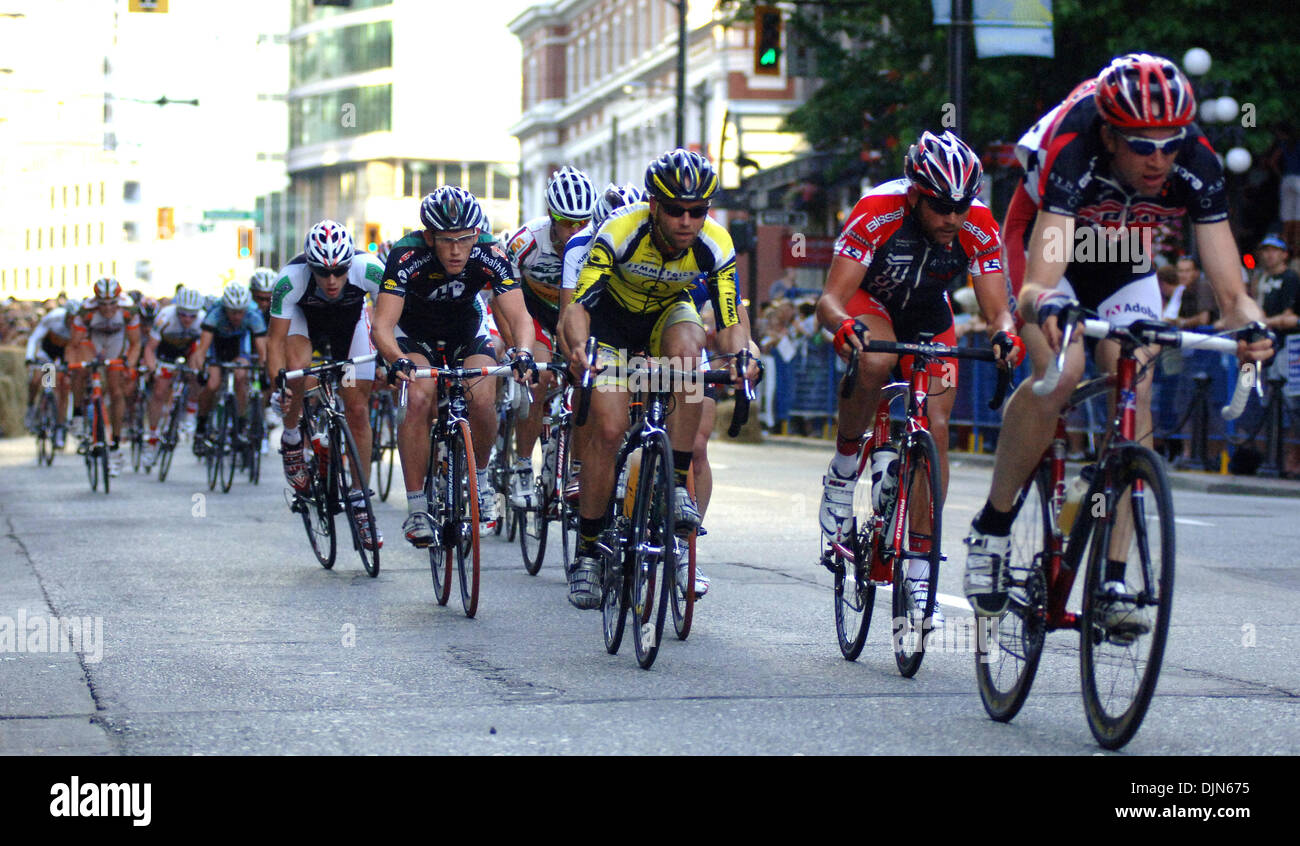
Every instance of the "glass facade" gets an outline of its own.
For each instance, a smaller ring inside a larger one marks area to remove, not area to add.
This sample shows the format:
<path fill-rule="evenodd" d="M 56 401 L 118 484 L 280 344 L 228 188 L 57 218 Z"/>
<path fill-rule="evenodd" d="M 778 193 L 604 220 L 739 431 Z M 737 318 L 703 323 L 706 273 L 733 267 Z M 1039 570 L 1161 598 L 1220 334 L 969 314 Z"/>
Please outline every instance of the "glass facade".
<path fill-rule="evenodd" d="M 362 24 L 312 34 L 291 43 L 290 86 L 295 87 L 321 80 L 392 66 L 392 21 Z"/>
<path fill-rule="evenodd" d="M 392 97 L 392 85 L 381 85 L 349 88 L 294 100 L 290 104 L 290 147 L 297 147 L 374 132 L 391 131 L 392 125 L 391 103 Z"/>
<path fill-rule="evenodd" d="M 351 0 L 350 5 L 346 7 L 324 6 L 314 6 L 311 0 L 293 0 L 292 11 L 292 27 L 354 11 L 392 4 L 392 0 Z"/>

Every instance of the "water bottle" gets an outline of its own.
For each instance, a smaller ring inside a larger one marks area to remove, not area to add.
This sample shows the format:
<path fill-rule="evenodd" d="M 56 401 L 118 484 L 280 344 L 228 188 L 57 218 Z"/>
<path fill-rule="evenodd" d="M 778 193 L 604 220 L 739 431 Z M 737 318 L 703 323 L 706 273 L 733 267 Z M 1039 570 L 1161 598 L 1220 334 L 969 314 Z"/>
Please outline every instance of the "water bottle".
<path fill-rule="evenodd" d="M 1066 496 L 1061 508 L 1057 523 L 1062 535 L 1068 535 L 1076 522 L 1080 507 L 1095 475 L 1096 469 L 1095 465 L 1086 465 L 1067 489 Z"/>
<path fill-rule="evenodd" d="M 323 479 L 327 477 L 328 473 L 329 450 L 327 441 L 323 432 L 315 432 L 311 437 L 312 448 L 314 456 L 316 457 L 319 477 Z"/>
<path fill-rule="evenodd" d="M 871 452 L 871 487 L 873 513 L 884 514 L 892 502 L 897 490 L 898 481 L 899 451 L 891 444 L 886 444 Z"/>
<path fill-rule="evenodd" d="M 558 448 L 558 444 L 554 438 L 547 437 L 543 444 L 543 464 L 542 475 L 543 483 L 549 491 L 554 484 L 556 469 L 556 461 Z"/>

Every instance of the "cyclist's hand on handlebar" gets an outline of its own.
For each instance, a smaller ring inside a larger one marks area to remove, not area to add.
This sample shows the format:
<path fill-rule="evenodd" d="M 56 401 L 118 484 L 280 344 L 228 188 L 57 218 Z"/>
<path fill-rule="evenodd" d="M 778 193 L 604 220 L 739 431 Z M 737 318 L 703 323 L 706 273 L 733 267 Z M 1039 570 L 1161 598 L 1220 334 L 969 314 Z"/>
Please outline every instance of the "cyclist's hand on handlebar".
<path fill-rule="evenodd" d="M 1045 336 L 1053 353 L 1059 353 L 1064 330 L 1058 319 L 1065 310 L 1078 305 L 1077 301 L 1064 292 L 1057 290 L 1050 290 L 1039 295 L 1035 303 L 1036 319 Z M 1082 336 L 1080 332 L 1071 340 L 1076 341 Z"/>
<path fill-rule="evenodd" d="M 1258 322 L 1254 322 L 1237 331 L 1237 337 L 1238 343 L 1237 356 L 1242 363 L 1255 362 L 1263 362 L 1273 355 L 1277 346 L 1277 338 L 1275 334 Z"/>
<path fill-rule="evenodd" d="M 538 370 L 531 353 L 526 350 L 510 350 L 509 355 L 509 365 L 514 372 L 515 380 L 521 384 L 527 385 L 538 384 Z"/>
<path fill-rule="evenodd" d="M 416 367 L 414 363 L 409 359 L 403 357 L 397 359 L 389 365 L 388 381 L 391 386 L 396 386 L 399 380 L 404 381 L 412 381 L 411 373 Z"/>
<path fill-rule="evenodd" d="M 992 337 L 991 342 L 1000 363 L 1006 363 L 1010 368 L 1015 368 L 1024 360 L 1025 348 L 1023 341 L 1018 335 L 1004 331 L 999 331 Z"/>
<path fill-rule="evenodd" d="M 739 387 L 746 381 L 755 386 L 761 379 L 763 371 L 761 360 L 755 357 L 751 353 L 748 359 L 748 363 L 744 375 L 737 373 L 737 363 L 738 359 L 734 354 L 730 366 L 732 373 L 732 384 Z"/>
<path fill-rule="evenodd" d="M 837 354 L 844 358 L 848 358 L 850 348 L 859 352 L 865 351 L 865 343 L 870 337 L 869 329 L 866 324 L 859 320 L 847 317 L 841 324 L 834 337 L 834 343 Z"/>

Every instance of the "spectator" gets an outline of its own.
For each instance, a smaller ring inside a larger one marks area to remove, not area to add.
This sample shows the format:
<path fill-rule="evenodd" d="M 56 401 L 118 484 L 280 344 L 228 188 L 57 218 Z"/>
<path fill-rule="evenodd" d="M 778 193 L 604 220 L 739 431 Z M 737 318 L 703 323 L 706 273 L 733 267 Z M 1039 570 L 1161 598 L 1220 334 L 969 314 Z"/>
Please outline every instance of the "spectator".
<path fill-rule="evenodd" d="M 1268 235 L 1261 243 L 1256 253 L 1263 271 L 1259 279 L 1258 294 L 1267 326 L 1279 336 L 1279 353 L 1273 361 L 1270 376 L 1287 376 L 1288 357 L 1285 351 L 1285 337 L 1300 330 L 1300 276 L 1287 267 L 1287 247 L 1285 242 L 1276 235 Z M 1296 421 L 1300 406 L 1293 398 L 1285 398 L 1291 424 L 1285 428 L 1291 442 L 1286 444 L 1284 469 L 1287 476 L 1300 475 L 1300 443 L 1296 443 L 1297 433 Z"/>
<path fill-rule="evenodd" d="M 1300 253 L 1300 134 L 1294 125 L 1287 124 L 1280 130 L 1278 142 L 1266 161 L 1267 165 L 1280 177 L 1279 194 L 1279 216 L 1282 222 L 1281 239 L 1292 254 Z"/>
<path fill-rule="evenodd" d="M 1187 330 L 1203 326 L 1212 326 L 1218 318 L 1218 311 L 1212 288 L 1202 273 L 1198 261 L 1190 256 L 1181 256 L 1176 264 L 1179 285 L 1184 288 L 1179 316 L 1174 322 L 1177 328 Z"/>

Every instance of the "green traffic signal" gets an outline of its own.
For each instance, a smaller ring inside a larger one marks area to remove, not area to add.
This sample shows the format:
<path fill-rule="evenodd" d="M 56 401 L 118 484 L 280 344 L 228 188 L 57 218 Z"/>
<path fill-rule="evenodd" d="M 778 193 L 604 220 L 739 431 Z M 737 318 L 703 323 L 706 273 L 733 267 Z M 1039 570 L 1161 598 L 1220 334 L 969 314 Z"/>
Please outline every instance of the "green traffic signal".
<path fill-rule="evenodd" d="M 773 48 L 769 48 L 760 56 L 760 64 L 763 66 L 773 66 L 777 64 L 777 51 Z"/>
<path fill-rule="evenodd" d="M 371 253 L 377 252 L 378 244 L 374 242 L 370 242 L 367 247 L 368 252 L 373 252 Z"/>
<path fill-rule="evenodd" d="M 250 254 L 250 250 L 246 247 L 241 247 L 239 251 L 240 258 L 247 258 Z"/>

